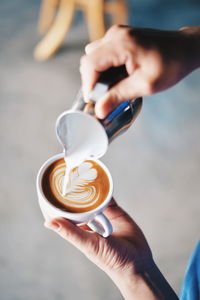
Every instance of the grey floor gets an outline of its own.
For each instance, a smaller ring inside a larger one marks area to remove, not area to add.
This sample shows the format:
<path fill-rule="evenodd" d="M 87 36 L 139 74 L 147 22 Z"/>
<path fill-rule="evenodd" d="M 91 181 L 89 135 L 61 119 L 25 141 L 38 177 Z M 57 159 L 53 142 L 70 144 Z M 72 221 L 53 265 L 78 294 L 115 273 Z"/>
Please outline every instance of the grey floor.
<path fill-rule="evenodd" d="M 43 219 L 38 206 L 35 185 L 36 174 L 39 167 L 48 157 L 61 151 L 54 133 L 54 124 L 57 117 L 61 112 L 70 106 L 80 86 L 80 78 L 78 69 L 80 56 L 84 53 L 84 46 L 87 42 L 87 31 L 77 16 L 76 21 L 62 48 L 57 55 L 47 62 L 41 63 L 34 61 L 32 54 L 34 47 L 39 40 L 36 27 L 39 5 L 39 1 L 23 0 L 10 1 L 2 0 L 0 4 L 0 27 L 1 33 L 0 59 L 1 63 L 0 72 L 0 142 L 1 173 L 0 188 L 1 193 L 0 210 L 0 300 L 72 300 L 81 298 L 82 300 L 123 299 L 117 289 L 108 278 L 79 252 L 66 242 L 43 227 Z M 176 291 L 179 292 L 188 258 L 199 237 L 200 217 L 200 129 L 200 70 L 197 70 L 176 86 L 155 96 L 145 98 L 142 113 L 133 127 L 123 136 L 111 144 L 103 160 L 110 169 L 114 179 L 115 189 L 114 195 L 117 200 L 131 215 L 142 228 L 151 246 L 156 262 Z M 145 1 L 129 1 L 130 9 L 130 24 L 138 26 L 174 29 L 186 25 L 198 25 L 200 20 L 200 1 L 171 1 L 147 0 Z"/>

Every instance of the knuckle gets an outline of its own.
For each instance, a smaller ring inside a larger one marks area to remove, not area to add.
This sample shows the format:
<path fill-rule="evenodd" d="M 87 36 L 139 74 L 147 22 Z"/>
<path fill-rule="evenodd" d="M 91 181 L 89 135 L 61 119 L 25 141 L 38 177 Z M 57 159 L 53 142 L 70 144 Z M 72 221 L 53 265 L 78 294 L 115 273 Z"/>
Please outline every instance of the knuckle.
<path fill-rule="evenodd" d="M 85 51 L 87 54 L 88 49 L 90 49 L 93 43 L 90 43 L 86 45 L 85 47 Z"/>
<path fill-rule="evenodd" d="M 72 239 L 71 238 L 71 234 L 70 231 L 69 231 L 65 228 L 63 226 L 59 233 L 62 237 L 68 240 Z"/>
<path fill-rule="evenodd" d="M 125 28 L 126 27 L 121 27 L 121 35 L 126 38 L 130 36 L 129 33 L 129 29 Z"/>
<path fill-rule="evenodd" d="M 122 26 L 119 26 L 117 31 L 116 34 L 117 39 L 121 40 L 123 43 L 128 40 L 130 39 L 130 35 L 129 33 L 130 29 Z"/>
<path fill-rule="evenodd" d="M 121 29 L 120 26 L 121 25 L 115 24 L 110 28 L 110 30 L 115 31 L 119 31 Z"/>
<path fill-rule="evenodd" d="M 112 26 L 111 26 L 106 33 L 105 38 L 106 36 L 106 38 L 111 36 L 112 38 L 112 35 L 117 33 L 120 29 L 120 26 L 116 24 Z"/>
<path fill-rule="evenodd" d="M 86 55 L 90 54 L 92 52 L 97 48 L 98 48 L 99 44 L 100 46 L 101 40 L 99 40 L 101 39 L 97 40 L 86 45 L 85 50 Z"/>

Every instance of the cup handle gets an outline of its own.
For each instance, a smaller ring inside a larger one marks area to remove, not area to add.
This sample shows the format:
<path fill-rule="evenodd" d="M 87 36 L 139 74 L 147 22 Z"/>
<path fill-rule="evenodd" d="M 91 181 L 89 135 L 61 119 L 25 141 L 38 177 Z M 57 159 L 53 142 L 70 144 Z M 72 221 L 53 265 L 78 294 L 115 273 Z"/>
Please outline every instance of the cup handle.
<path fill-rule="evenodd" d="M 99 213 L 99 214 L 95 216 L 93 220 L 89 221 L 87 224 L 92 230 L 98 233 L 104 237 L 107 237 L 112 234 L 113 230 L 112 226 L 110 222 L 107 218 L 103 213 Z"/>

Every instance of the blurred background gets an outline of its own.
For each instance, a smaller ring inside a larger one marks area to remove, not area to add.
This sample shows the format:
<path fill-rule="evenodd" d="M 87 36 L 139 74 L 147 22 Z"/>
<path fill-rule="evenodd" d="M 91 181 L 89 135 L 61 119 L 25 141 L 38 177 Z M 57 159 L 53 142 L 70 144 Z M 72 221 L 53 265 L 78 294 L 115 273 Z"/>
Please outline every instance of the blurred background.
<path fill-rule="evenodd" d="M 37 201 L 35 183 L 37 171 L 46 159 L 62 150 L 55 136 L 54 126 L 57 116 L 71 105 L 80 86 L 79 60 L 84 51 L 84 47 L 88 42 L 88 32 L 81 12 L 76 12 L 73 23 L 61 47 L 54 56 L 42 63 L 33 58 L 34 49 L 41 39 L 37 31 L 37 26 L 41 1 L 37 0 L 18 0 L 12 1 L 0 0 L 0 59 L 1 63 L 0 98 L 0 138 L 1 142 L 0 155 L 2 170 L 0 184 L 1 197 L 0 208 L 0 288 L 2 300 L 52 300 L 79 300 L 122 299 L 118 290 L 102 271 L 92 264 L 77 250 L 54 233 L 49 231 L 43 227 L 43 219 Z M 188 259 L 191 252 L 199 238 L 200 160 L 200 71 L 198 69 L 173 88 L 153 96 L 145 98 L 141 114 L 130 130 L 112 143 L 103 159 L 113 175 L 115 188 L 114 195 L 119 204 L 126 209 L 143 230 L 153 251 L 156 262 L 177 293 L 179 293 Z M 183 26 L 199 25 L 200 17 L 200 0 L 152 0 L 134 1 L 128 0 L 129 25 L 165 29 L 177 29 Z"/>

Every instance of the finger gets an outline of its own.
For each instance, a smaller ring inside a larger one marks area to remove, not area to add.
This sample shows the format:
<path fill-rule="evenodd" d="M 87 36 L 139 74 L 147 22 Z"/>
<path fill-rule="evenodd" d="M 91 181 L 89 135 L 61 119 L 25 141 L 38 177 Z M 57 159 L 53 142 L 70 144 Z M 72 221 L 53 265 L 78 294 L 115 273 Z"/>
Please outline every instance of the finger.
<path fill-rule="evenodd" d="M 86 54 L 89 54 L 96 49 L 102 44 L 103 40 L 101 39 L 95 41 L 91 43 L 90 42 L 87 46 L 86 44 L 85 50 Z"/>
<path fill-rule="evenodd" d="M 117 218 L 128 214 L 119 206 L 118 206 L 117 202 L 113 198 L 110 203 L 108 207 L 106 208 L 104 212 L 108 219 L 111 221 Z"/>
<path fill-rule="evenodd" d="M 78 226 L 78 227 L 87 231 L 92 232 L 92 229 L 86 224 L 79 224 L 81 225 L 77 224 L 76 226 Z"/>
<path fill-rule="evenodd" d="M 82 85 L 83 93 L 85 101 L 88 101 L 90 92 L 94 86 L 100 74 L 100 72 L 102 72 L 113 66 L 118 66 L 122 65 L 126 63 L 127 58 L 128 57 L 123 54 L 118 54 L 113 47 L 112 43 L 103 43 L 89 54 L 82 57 L 80 66 L 80 70 L 82 81 Z"/>
<path fill-rule="evenodd" d="M 89 54 L 96 49 L 102 45 L 102 44 L 107 42 L 108 41 L 113 40 L 113 36 L 115 36 L 118 32 L 123 30 L 122 28 L 128 27 L 129 26 L 118 25 L 114 25 L 109 29 L 108 29 L 104 36 L 100 39 L 94 41 L 86 45 L 85 50 L 86 54 Z"/>
<path fill-rule="evenodd" d="M 113 196 L 108 206 L 109 207 L 118 206 L 118 205 L 115 199 L 114 200 Z"/>
<path fill-rule="evenodd" d="M 89 102 L 90 98 L 90 93 L 94 87 L 94 86 L 97 81 L 99 76 L 99 72 L 97 72 L 93 69 L 89 67 L 81 74 L 82 83 L 82 87 L 83 97 L 85 101 L 85 102 Z"/>
<path fill-rule="evenodd" d="M 119 30 L 120 29 L 123 27 L 119 25 L 115 25 L 113 26 L 109 29 L 108 29 L 103 38 L 97 40 L 92 42 L 87 45 L 86 44 L 85 50 L 86 54 L 89 54 L 100 46 L 105 42 L 109 40 L 111 39 L 109 38 L 113 38 L 113 37 Z"/>
<path fill-rule="evenodd" d="M 122 102 L 127 100 L 131 100 L 135 99 L 139 97 L 146 96 L 150 95 L 156 92 L 154 88 L 153 83 L 152 76 L 148 76 L 145 71 L 144 71 L 139 67 L 134 71 L 132 75 L 121 81 L 110 89 L 95 105 L 95 110 L 96 116 L 100 119 L 104 118 L 112 111 Z"/>
<path fill-rule="evenodd" d="M 44 224 L 46 227 L 53 230 L 58 233 L 61 237 L 68 241 L 77 248 L 81 251 L 85 253 L 88 251 L 91 246 L 94 239 L 94 234 L 97 235 L 94 233 L 88 232 L 75 225 L 71 222 L 70 221 L 63 218 L 58 218 L 60 219 L 54 219 L 49 222 Z"/>
<path fill-rule="evenodd" d="M 47 222 L 47 223 L 51 221 L 51 217 L 50 216 L 45 213 L 47 212 L 43 212 L 43 217 L 44 215 L 45 222 Z"/>
<path fill-rule="evenodd" d="M 85 56 L 83 56 L 81 60 L 80 69 L 81 76 L 82 82 L 82 88 L 84 100 L 87 102 L 89 101 L 89 95 L 95 84 L 99 76 L 99 72 L 94 68 L 93 64 L 90 63 L 88 58 Z"/>
<path fill-rule="evenodd" d="M 138 91 L 137 86 L 135 86 L 132 76 L 129 76 L 129 77 L 121 81 L 109 90 L 105 95 L 105 96 L 98 101 L 95 106 L 95 112 L 98 118 L 102 119 L 104 118 L 112 111 L 122 102 L 127 100 L 131 100 L 136 98 L 140 96 Z"/>
<path fill-rule="evenodd" d="M 104 37 L 104 38 L 108 39 L 106 38 L 113 38 L 114 34 L 115 36 L 120 30 L 121 32 L 122 26 L 120 25 L 116 24 L 112 26 L 107 30 L 107 31 Z"/>

